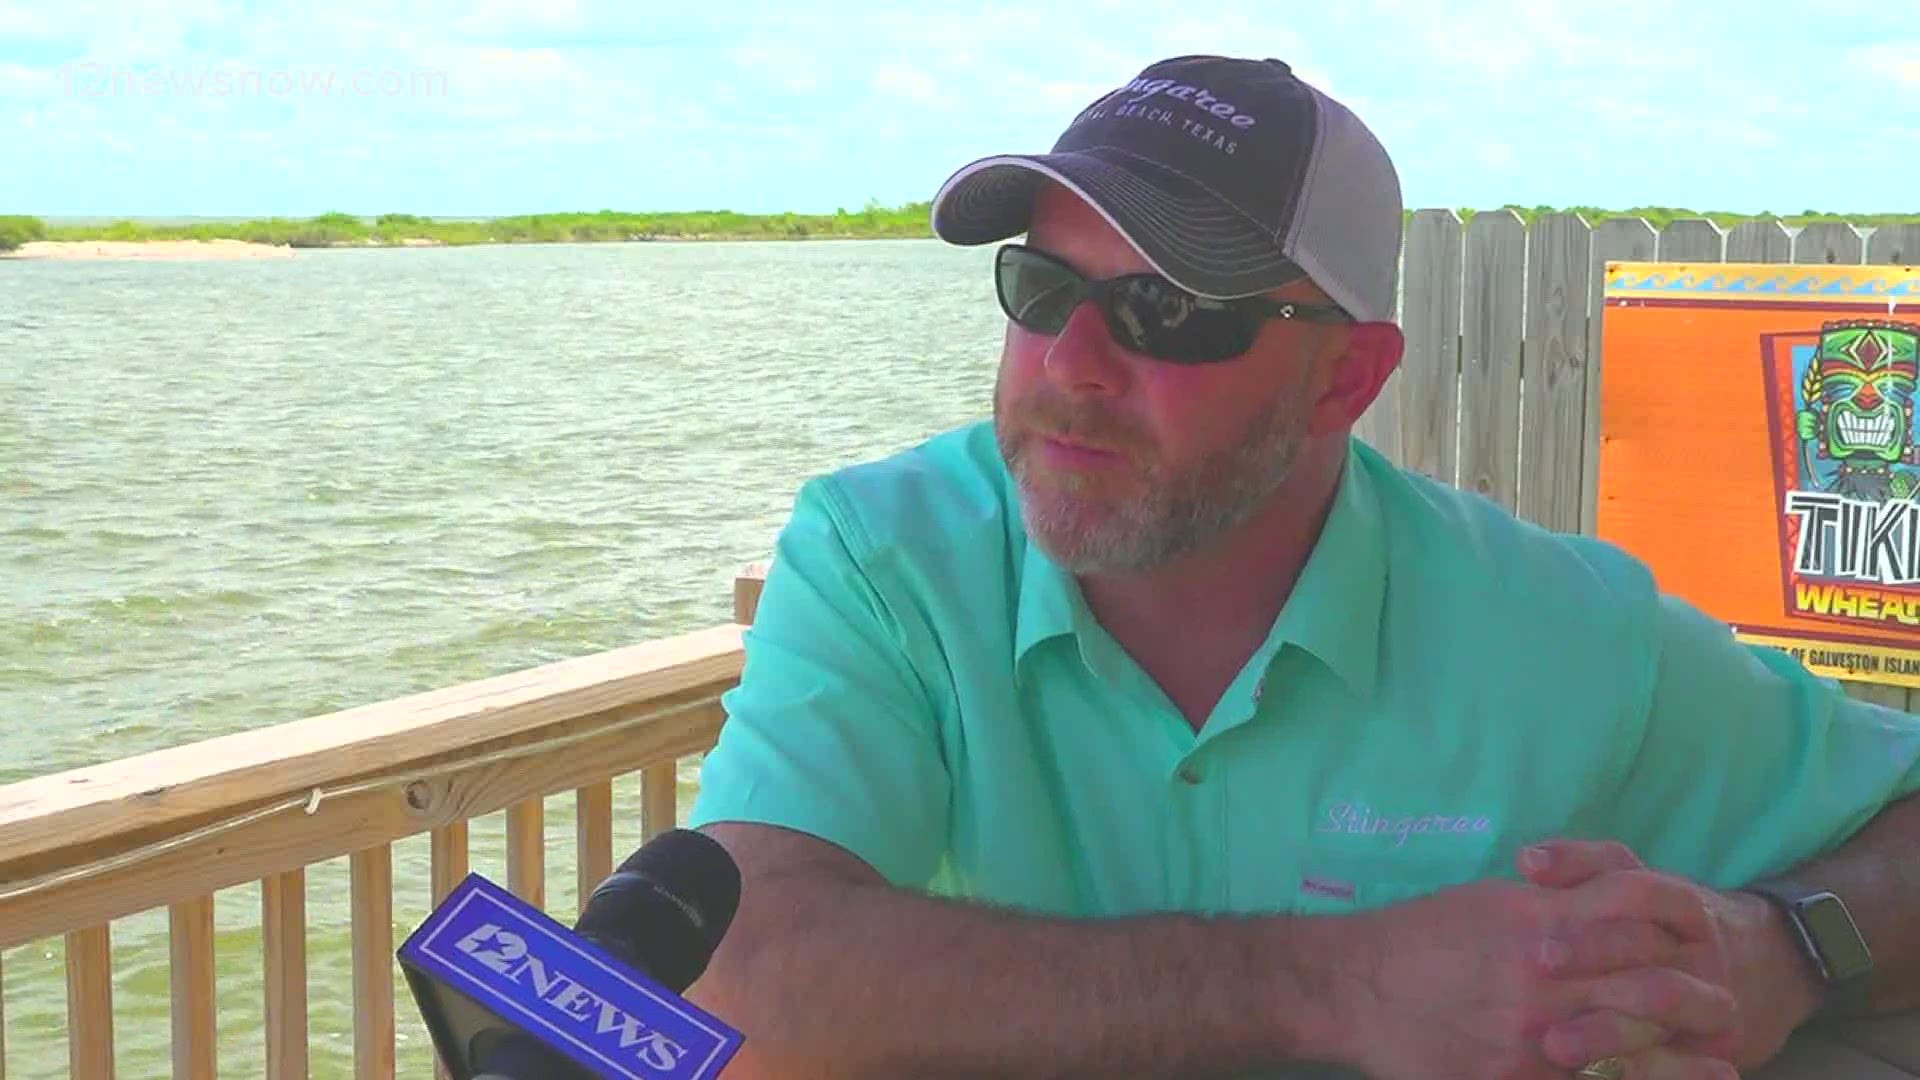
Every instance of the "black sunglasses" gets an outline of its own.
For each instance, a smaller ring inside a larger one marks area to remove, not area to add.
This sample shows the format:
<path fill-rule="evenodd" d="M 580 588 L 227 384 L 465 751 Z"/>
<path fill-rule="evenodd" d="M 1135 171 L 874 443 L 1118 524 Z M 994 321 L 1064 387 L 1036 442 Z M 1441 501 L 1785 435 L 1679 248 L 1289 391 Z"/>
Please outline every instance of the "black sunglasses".
<path fill-rule="evenodd" d="M 1353 321 L 1342 309 L 1254 297 L 1223 301 L 1201 297 L 1156 274 L 1132 274 L 1094 282 L 1052 255 L 1018 244 L 1007 244 L 997 251 L 995 266 L 996 291 L 1001 307 L 1013 322 L 1030 331 L 1050 335 L 1060 333 L 1080 304 L 1090 299 L 1097 304 L 1115 341 L 1130 351 L 1171 363 L 1196 364 L 1230 360 L 1250 349 L 1264 320 L 1275 319 L 1336 323 Z"/>

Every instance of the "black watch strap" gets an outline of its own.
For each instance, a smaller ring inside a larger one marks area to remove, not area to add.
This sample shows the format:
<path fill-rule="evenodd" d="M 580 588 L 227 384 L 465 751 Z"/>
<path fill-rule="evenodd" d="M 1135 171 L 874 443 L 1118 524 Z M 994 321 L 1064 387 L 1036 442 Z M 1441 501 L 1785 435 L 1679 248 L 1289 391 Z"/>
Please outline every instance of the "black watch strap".
<path fill-rule="evenodd" d="M 1872 953 L 1842 900 L 1832 891 L 1792 879 L 1776 877 L 1753 882 L 1743 888 L 1766 898 L 1782 911 L 1805 957 L 1824 989 L 1823 1002 L 1816 1016 L 1823 1019 L 1860 1015 L 1867 1010 Z"/>

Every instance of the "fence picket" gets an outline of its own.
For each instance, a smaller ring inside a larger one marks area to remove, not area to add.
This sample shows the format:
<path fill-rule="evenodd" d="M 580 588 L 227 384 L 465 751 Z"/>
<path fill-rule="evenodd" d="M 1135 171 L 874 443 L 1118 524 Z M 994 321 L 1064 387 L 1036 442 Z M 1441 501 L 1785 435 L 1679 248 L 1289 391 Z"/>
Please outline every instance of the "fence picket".
<path fill-rule="evenodd" d="M 1865 262 L 1871 264 L 1913 266 L 1920 265 L 1920 223 L 1878 226 L 1867 240 Z"/>
<path fill-rule="evenodd" d="M 1464 248 L 1465 279 L 1463 286 L 1459 484 L 1512 510 L 1518 486 L 1522 322 L 1527 236 L 1522 220 L 1510 210 L 1476 214 L 1468 225 Z"/>
<path fill-rule="evenodd" d="M 1456 472 L 1463 234 L 1460 220 L 1451 210 L 1423 210 L 1414 214 L 1407 235 L 1405 263 L 1407 268 L 1402 327 L 1406 335 L 1406 356 L 1400 378 L 1405 385 L 1400 401 L 1402 465 L 1451 484 L 1455 482 Z"/>
<path fill-rule="evenodd" d="M 1600 455 L 1602 335 L 1606 266 L 1609 261 L 1650 261 L 1656 256 L 1659 238 L 1648 222 L 1638 218 L 1613 218 L 1602 222 L 1594 229 L 1589 273 L 1587 347 L 1589 361 L 1581 452 L 1583 463 L 1579 531 L 1590 536 L 1596 533 L 1598 468 Z"/>
<path fill-rule="evenodd" d="M 1525 318 L 1526 332 L 1523 352 L 1520 479 L 1517 505 L 1521 516 L 1551 529 L 1573 533 L 1580 527 L 1584 467 L 1582 455 L 1589 369 L 1587 311 L 1590 275 L 1591 228 L 1576 214 L 1552 214 L 1539 218 L 1530 232 L 1526 281 Z"/>
<path fill-rule="evenodd" d="M 1849 224 L 1842 222 L 1816 222 L 1802 229 L 1795 239 L 1793 261 L 1799 264 L 1831 264 L 1858 265 L 1863 261 L 1864 243 L 1861 235 Z"/>
<path fill-rule="evenodd" d="M 1782 225 L 1776 221 L 1749 221 L 1737 225 L 1727 236 L 1726 261 L 1752 263 L 1785 263 L 1791 259 L 1792 240 Z"/>
<path fill-rule="evenodd" d="M 1721 262 L 1724 236 L 1710 220 L 1694 218 L 1671 221 L 1660 233 L 1657 246 L 1657 256 L 1660 261 L 1689 263 L 1698 262 Z"/>

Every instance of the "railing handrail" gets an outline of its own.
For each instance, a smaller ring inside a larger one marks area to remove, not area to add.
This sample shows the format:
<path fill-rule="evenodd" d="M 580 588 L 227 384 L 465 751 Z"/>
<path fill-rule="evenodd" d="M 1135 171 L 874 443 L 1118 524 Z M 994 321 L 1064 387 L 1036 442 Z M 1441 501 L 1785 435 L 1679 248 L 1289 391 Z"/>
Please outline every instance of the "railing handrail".
<path fill-rule="evenodd" d="M 30 779 L 0 787 L 0 868 L 15 869 L 55 851 L 99 843 L 137 830 L 145 832 L 285 794 L 344 783 L 360 776 L 428 762 L 436 757 L 607 710 L 738 678 L 742 666 L 741 626 L 723 625 L 479 680 Z"/>
<path fill-rule="evenodd" d="M 88 926 L 359 851 L 708 749 L 722 720 L 719 696 L 738 681 L 744 661 L 741 624 L 731 623 L 527 670 L 0 787 L 0 949 Z"/>

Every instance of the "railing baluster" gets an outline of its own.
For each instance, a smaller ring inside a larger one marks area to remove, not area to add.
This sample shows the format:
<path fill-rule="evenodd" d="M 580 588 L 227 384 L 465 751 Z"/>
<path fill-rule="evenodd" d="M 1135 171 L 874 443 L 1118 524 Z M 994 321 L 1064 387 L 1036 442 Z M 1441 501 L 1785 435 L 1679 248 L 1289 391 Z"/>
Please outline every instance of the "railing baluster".
<path fill-rule="evenodd" d="M 217 1025 L 215 1007 L 214 897 L 209 894 L 169 906 L 172 1060 L 174 1080 L 210 1080 L 217 1075 Z"/>
<path fill-rule="evenodd" d="M 461 821 L 433 829 L 431 833 L 431 884 L 432 906 L 437 907 L 469 873 L 469 831 L 467 822 Z M 441 1080 L 451 1080 L 452 1074 L 436 1052 L 435 1059 L 435 1076 Z"/>
<path fill-rule="evenodd" d="M 677 762 L 669 761 L 641 769 L 642 797 L 642 834 L 644 842 L 677 825 Z"/>
<path fill-rule="evenodd" d="M 469 873 L 469 826 L 465 820 L 433 829 L 431 835 L 431 876 L 432 904 L 437 907 Z"/>
<path fill-rule="evenodd" d="M 6 1074 L 5 1022 L 5 990 L 4 967 L 0 963 L 0 1080 L 5 1080 Z"/>
<path fill-rule="evenodd" d="M 265 988 L 266 1080 L 308 1080 L 308 1037 L 305 896 L 304 869 L 297 869 L 263 879 L 263 965 Z"/>
<path fill-rule="evenodd" d="M 394 994 L 392 967 L 394 962 L 391 845 L 383 844 L 353 853 L 351 857 L 352 939 L 355 1080 L 393 1080 L 396 1068 Z"/>
<path fill-rule="evenodd" d="M 578 869 L 578 904 L 583 911 L 592 890 L 612 872 L 612 855 L 613 791 L 611 779 L 576 789 L 576 857 Z"/>
<path fill-rule="evenodd" d="M 72 1080 L 111 1080 L 114 1074 L 113 1017 L 111 971 L 111 942 L 109 926 L 101 925 L 67 933 L 65 937 L 68 1004 L 69 1067 Z"/>
<path fill-rule="evenodd" d="M 507 812 L 507 850 L 508 886 L 510 891 L 536 908 L 544 911 L 544 803 L 537 797 L 511 805 Z"/>

